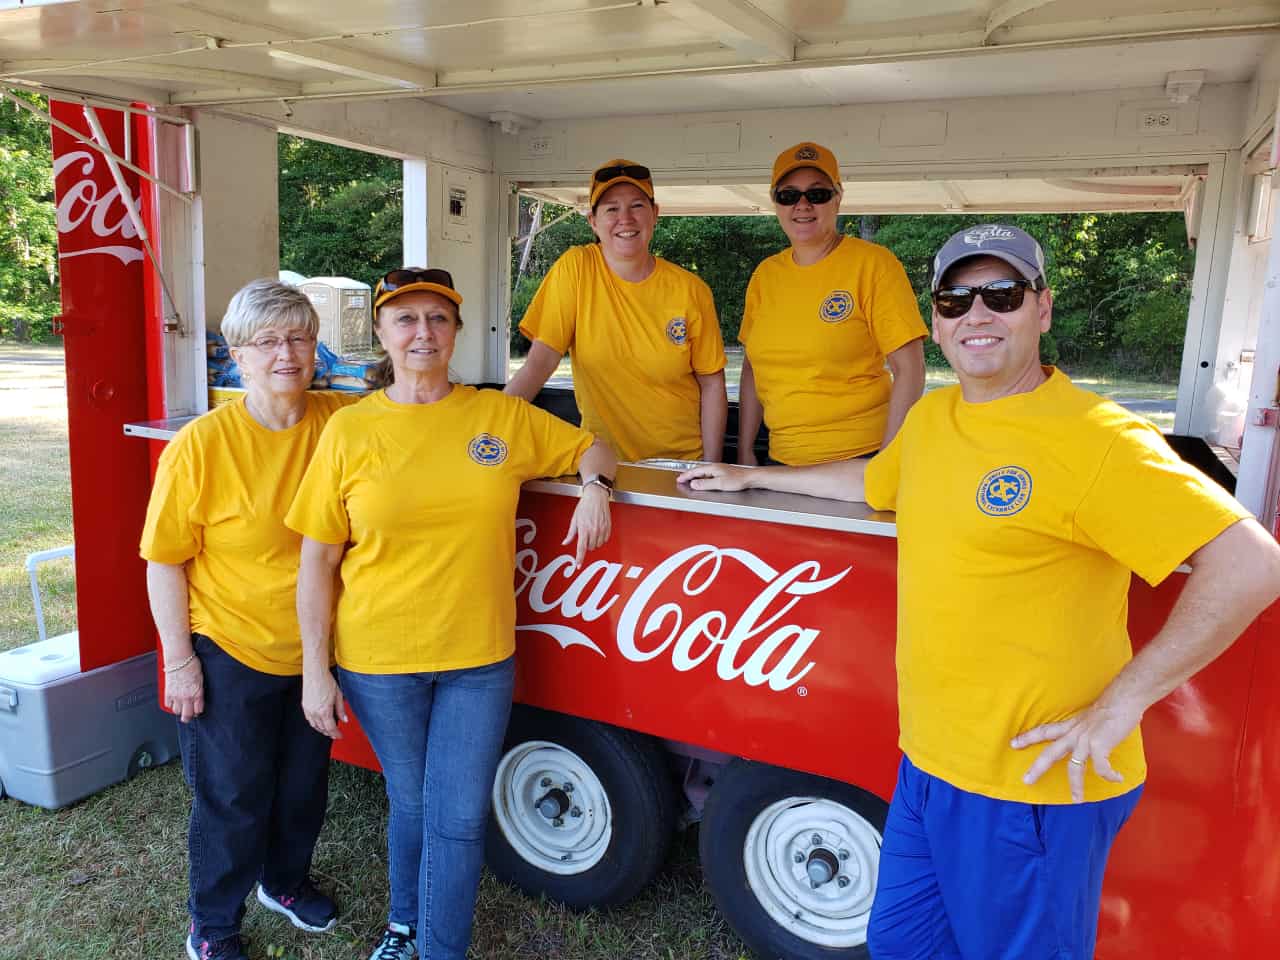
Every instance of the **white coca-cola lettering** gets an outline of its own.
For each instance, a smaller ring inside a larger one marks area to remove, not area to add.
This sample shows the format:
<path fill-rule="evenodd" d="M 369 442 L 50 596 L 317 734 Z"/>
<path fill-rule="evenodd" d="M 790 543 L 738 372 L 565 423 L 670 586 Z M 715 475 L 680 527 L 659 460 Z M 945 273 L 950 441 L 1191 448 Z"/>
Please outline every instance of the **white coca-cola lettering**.
<path fill-rule="evenodd" d="M 781 572 L 749 551 L 700 543 L 678 551 L 643 576 L 621 610 L 615 641 L 619 653 L 632 662 L 646 662 L 666 654 L 677 672 L 691 671 L 714 657 L 717 676 L 726 681 L 741 680 L 749 686 L 781 691 L 796 685 L 816 664 L 806 657 L 821 631 L 783 621 L 804 597 L 824 592 L 841 581 L 852 567 L 822 578 L 820 563 L 807 560 Z M 533 546 L 537 527 L 528 519 L 517 520 L 517 533 L 523 548 L 516 554 L 517 597 L 527 590 L 526 604 L 533 613 L 556 613 L 566 620 L 596 621 L 621 597 L 613 588 L 623 566 L 598 560 L 574 575 L 572 557 L 560 554 L 541 567 Z M 727 561 L 742 565 L 764 585 L 734 620 L 723 610 L 709 610 L 685 622 L 686 612 L 678 602 L 666 602 L 650 609 L 658 591 L 669 586 L 683 569 L 678 588 L 684 597 L 698 597 L 716 581 Z M 564 623 L 524 623 L 517 630 L 542 633 L 556 639 L 563 647 L 584 646 L 605 657 L 605 653 L 588 635 Z M 554 581 L 570 580 L 558 599 L 547 595 Z"/>
<path fill-rule="evenodd" d="M 137 236 L 137 231 L 120 196 L 119 188 L 114 186 L 99 197 L 99 186 L 94 176 L 98 155 L 92 151 L 78 150 L 57 157 L 54 162 L 54 179 L 78 162 L 81 168 L 71 171 L 81 177 L 72 185 L 63 191 L 56 208 L 57 229 L 60 235 L 67 236 L 81 227 L 87 220 L 92 233 L 99 238 L 117 238 L 128 242 Z M 65 258 L 96 253 L 114 256 L 124 264 L 143 259 L 143 254 L 136 244 L 115 243 L 95 246 L 78 250 L 61 252 L 60 257 Z"/>

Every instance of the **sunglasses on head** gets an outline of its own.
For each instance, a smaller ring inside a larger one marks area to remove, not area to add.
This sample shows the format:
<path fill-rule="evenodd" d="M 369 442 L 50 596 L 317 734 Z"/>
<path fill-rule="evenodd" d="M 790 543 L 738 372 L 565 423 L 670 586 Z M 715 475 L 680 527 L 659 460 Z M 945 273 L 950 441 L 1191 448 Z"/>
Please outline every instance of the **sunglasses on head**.
<path fill-rule="evenodd" d="M 379 282 L 379 292 L 390 292 L 414 283 L 431 283 L 455 289 L 451 275 L 448 271 L 442 269 L 402 268 L 388 272 Z"/>
<path fill-rule="evenodd" d="M 813 187 L 803 190 L 793 187 L 784 187 L 774 192 L 774 201 L 778 204 L 784 206 L 794 206 L 803 198 L 813 205 L 821 205 L 829 202 L 835 195 L 835 190 L 823 187 Z"/>
<path fill-rule="evenodd" d="M 1020 308 L 1023 304 L 1026 291 L 1035 287 L 1030 281 L 1023 279 L 1006 279 L 993 281 L 977 287 L 955 285 L 938 289 L 932 295 L 932 301 L 940 317 L 948 319 L 956 319 L 968 313 L 972 307 L 976 297 L 980 296 L 985 306 L 995 313 L 1010 313 Z"/>
<path fill-rule="evenodd" d="M 595 171 L 593 175 L 593 182 L 600 184 L 624 177 L 642 181 L 651 181 L 651 173 L 649 168 L 642 165 L 626 164 L 603 167 Z"/>

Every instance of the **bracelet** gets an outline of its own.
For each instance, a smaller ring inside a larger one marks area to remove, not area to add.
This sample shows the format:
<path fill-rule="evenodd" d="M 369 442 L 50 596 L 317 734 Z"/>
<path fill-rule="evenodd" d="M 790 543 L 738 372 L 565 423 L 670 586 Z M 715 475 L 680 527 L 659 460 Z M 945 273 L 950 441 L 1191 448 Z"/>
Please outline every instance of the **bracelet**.
<path fill-rule="evenodd" d="M 191 663 L 197 656 L 194 650 L 190 655 L 179 663 L 173 666 L 167 666 L 163 667 L 163 673 L 167 675 L 175 673 L 181 670 Z"/>

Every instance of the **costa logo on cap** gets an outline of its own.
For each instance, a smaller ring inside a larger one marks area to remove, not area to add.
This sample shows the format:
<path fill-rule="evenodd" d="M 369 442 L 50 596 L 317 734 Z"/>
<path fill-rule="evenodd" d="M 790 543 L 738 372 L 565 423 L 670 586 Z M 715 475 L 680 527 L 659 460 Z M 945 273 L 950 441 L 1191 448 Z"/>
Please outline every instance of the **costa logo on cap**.
<path fill-rule="evenodd" d="M 995 240 L 1006 240 L 1014 238 L 1014 233 L 1010 230 L 997 225 L 987 225 L 964 233 L 964 243 L 981 247 L 985 242 Z"/>
<path fill-rule="evenodd" d="M 797 150 L 794 155 L 797 160 L 804 161 L 816 161 L 819 157 L 818 151 L 811 146 L 806 145 Z"/>
<path fill-rule="evenodd" d="M 507 446 L 503 440 L 495 436 L 482 432 L 472 439 L 468 446 L 468 453 L 472 460 L 482 465 L 497 465 L 505 461 L 508 451 Z"/>

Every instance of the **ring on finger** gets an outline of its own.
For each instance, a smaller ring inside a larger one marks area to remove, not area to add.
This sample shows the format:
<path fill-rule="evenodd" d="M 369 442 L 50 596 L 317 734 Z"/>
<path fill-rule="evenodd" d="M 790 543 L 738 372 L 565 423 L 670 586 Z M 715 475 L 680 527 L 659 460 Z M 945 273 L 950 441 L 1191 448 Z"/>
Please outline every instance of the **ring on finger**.
<path fill-rule="evenodd" d="M 1086 761 L 1073 757 L 1068 760 L 1070 764 L 1082 767 L 1086 765 Z"/>

